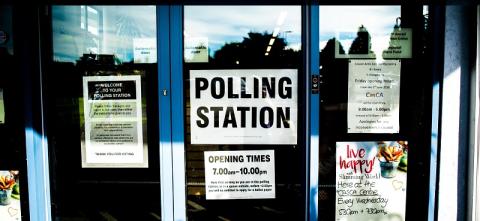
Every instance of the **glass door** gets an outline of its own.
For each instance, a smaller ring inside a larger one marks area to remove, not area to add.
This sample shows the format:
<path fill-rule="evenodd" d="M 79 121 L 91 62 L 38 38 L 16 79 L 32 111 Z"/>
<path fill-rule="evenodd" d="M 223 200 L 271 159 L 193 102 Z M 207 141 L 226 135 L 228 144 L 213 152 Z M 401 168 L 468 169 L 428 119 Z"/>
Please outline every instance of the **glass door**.
<path fill-rule="evenodd" d="M 430 24 L 427 7 L 391 5 L 385 6 L 368 5 L 346 6 L 334 6 L 320 5 L 319 9 L 320 87 L 319 112 L 314 114 L 319 114 L 320 138 L 318 167 L 319 181 L 318 196 L 319 220 L 325 221 L 410 220 L 427 220 L 429 197 L 428 193 L 430 153 L 432 109 L 431 105 L 432 93 L 433 72 Z"/>
<path fill-rule="evenodd" d="M 45 81 L 47 100 L 47 121 L 50 149 L 50 169 L 52 200 L 52 214 L 54 220 L 161 220 L 159 140 L 159 112 L 170 107 L 159 107 L 158 82 L 156 6 L 112 6 L 78 5 L 75 6 L 52 6 L 52 58 Z"/>
<path fill-rule="evenodd" d="M 184 119 L 186 196 L 187 220 L 304 220 L 306 207 L 305 198 L 305 102 L 304 89 L 305 76 L 303 64 L 302 35 L 302 15 L 300 6 L 184 6 L 183 55 Z"/>

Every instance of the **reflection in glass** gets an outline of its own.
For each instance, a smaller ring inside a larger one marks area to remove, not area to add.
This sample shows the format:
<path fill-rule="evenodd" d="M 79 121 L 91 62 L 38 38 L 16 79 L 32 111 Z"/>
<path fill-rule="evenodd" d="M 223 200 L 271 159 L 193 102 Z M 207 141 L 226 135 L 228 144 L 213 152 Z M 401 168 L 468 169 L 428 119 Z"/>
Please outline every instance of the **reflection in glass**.
<path fill-rule="evenodd" d="M 115 55 L 115 61 L 118 63 L 130 62 L 139 63 L 156 63 L 156 45 L 151 43 L 156 40 L 155 17 L 149 16 L 155 13 L 155 7 L 145 6 L 111 6 L 107 7 L 93 6 L 62 6 L 62 7 L 52 7 L 53 25 L 54 61 L 66 61 L 73 62 L 84 54 L 110 54 Z"/>
<path fill-rule="evenodd" d="M 324 49 L 329 40 L 334 38 L 336 41 L 336 58 L 375 58 L 381 57 L 382 51 L 388 48 L 390 36 L 398 17 L 400 17 L 400 6 L 322 6 L 320 9 L 320 49 Z M 345 56 L 346 51 L 351 56 Z M 341 48 L 345 51 L 340 53 Z M 331 22 L 333 21 L 342 21 L 340 22 Z"/>
<path fill-rule="evenodd" d="M 278 52 L 284 52 L 292 54 L 297 54 L 301 48 L 301 20 L 299 7 L 261 6 L 237 6 L 233 7 L 223 6 L 205 6 L 199 7 L 187 6 L 184 11 L 185 15 L 184 30 L 185 45 L 189 45 L 200 38 L 207 43 L 208 56 L 212 59 L 217 59 L 211 63 L 229 64 L 237 66 L 241 64 L 254 66 L 260 64 L 260 61 L 277 60 L 275 59 L 268 59 L 269 56 L 279 55 Z M 241 10 L 255 16 L 247 16 L 238 14 Z M 185 51 L 186 62 L 188 62 L 188 57 L 193 53 Z"/>

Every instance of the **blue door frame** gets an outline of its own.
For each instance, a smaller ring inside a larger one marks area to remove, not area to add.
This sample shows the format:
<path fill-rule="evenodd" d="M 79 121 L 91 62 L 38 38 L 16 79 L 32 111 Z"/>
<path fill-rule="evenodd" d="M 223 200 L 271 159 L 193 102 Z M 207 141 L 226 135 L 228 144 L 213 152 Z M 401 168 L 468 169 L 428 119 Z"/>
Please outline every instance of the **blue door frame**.
<path fill-rule="evenodd" d="M 183 67 L 183 5 L 162 5 L 157 7 L 157 33 L 158 81 L 160 132 L 160 154 L 161 194 L 162 220 L 186 220 L 184 122 Z M 38 54 L 30 54 L 32 60 L 26 62 L 33 65 L 23 65 L 20 69 L 23 81 L 25 109 L 25 131 L 29 196 L 29 205 L 30 221 L 48 221 L 53 220 L 51 214 L 48 145 L 44 108 L 43 103 L 45 99 L 42 86 L 43 71 L 49 69 L 41 64 L 48 64 L 47 60 L 52 58 L 43 56 L 41 43 L 49 38 L 48 29 L 42 30 L 34 21 L 43 20 L 43 7 L 26 7 L 21 15 L 24 19 L 17 19 L 18 24 L 23 30 L 17 29 L 18 33 L 26 35 L 18 41 L 26 44 L 18 48 L 26 54 L 31 53 L 31 48 L 39 48 Z M 320 94 L 312 94 L 310 89 L 311 77 L 319 74 L 319 12 L 318 1 L 313 1 L 317 3 L 302 6 L 302 26 L 306 74 L 304 95 L 306 99 L 305 113 L 307 117 L 306 144 L 306 177 L 305 182 L 306 206 L 305 217 L 310 221 L 316 221 L 322 215 L 318 213 L 318 191 L 319 139 L 320 135 L 319 126 L 319 100 Z M 432 107 L 432 151 L 437 149 L 438 134 L 439 116 L 438 106 L 441 99 L 440 91 L 441 84 L 435 84 L 433 89 L 434 95 L 434 103 Z M 436 170 L 432 169 L 430 176 L 430 186 L 431 196 L 429 200 L 429 220 L 435 220 L 435 207 L 436 199 L 435 192 L 437 176 Z M 431 168 L 436 168 L 437 153 L 432 152 L 431 161 Z M 29 41 L 27 36 L 38 36 L 39 41 Z"/>

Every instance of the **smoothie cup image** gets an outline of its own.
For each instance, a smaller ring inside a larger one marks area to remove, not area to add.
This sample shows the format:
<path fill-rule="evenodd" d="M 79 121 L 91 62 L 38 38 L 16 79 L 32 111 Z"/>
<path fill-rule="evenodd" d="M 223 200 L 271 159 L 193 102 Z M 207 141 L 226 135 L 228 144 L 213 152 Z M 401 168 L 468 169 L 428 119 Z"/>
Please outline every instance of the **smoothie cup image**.
<path fill-rule="evenodd" d="M 381 176 L 385 178 L 394 178 L 396 175 L 398 167 L 400 160 L 403 155 L 403 149 L 401 146 L 395 145 L 390 146 L 386 145 L 381 145 L 380 147 L 379 145 L 379 150 L 377 156 L 380 162 Z"/>
<path fill-rule="evenodd" d="M 396 175 L 397 170 L 399 163 L 399 161 L 391 161 L 393 162 L 386 161 L 382 162 L 381 160 L 380 164 L 381 172 L 381 176 L 385 178 L 394 178 Z"/>
<path fill-rule="evenodd" d="M 12 193 L 13 186 L 15 185 L 15 180 L 13 177 L 7 176 L 0 176 L 0 205 L 8 205 L 10 204 L 10 200 Z"/>
<path fill-rule="evenodd" d="M 12 190 L 10 189 L 8 190 L 0 190 L 0 205 L 9 205 L 11 202 L 11 196 Z"/>

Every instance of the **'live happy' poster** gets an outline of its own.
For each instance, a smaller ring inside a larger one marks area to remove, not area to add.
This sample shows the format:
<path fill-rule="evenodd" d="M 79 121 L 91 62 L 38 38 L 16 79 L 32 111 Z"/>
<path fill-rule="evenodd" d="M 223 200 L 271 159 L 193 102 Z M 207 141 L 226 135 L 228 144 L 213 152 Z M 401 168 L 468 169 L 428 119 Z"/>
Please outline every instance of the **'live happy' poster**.
<path fill-rule="evenodd" d="M 368 221 L 372 220 L 381 221 L 405 221 L 405 217 L 407 174 L 407 157 L 408 145 L 406 141 L 381 141 L 377 142 L 336 142 L 336 221 Z"/>

